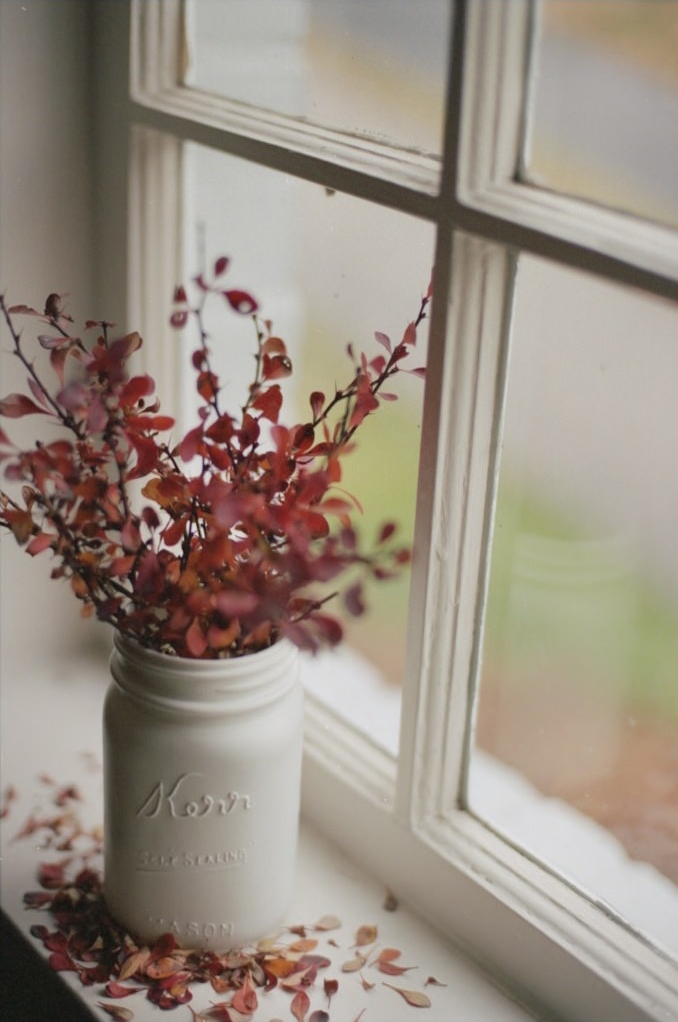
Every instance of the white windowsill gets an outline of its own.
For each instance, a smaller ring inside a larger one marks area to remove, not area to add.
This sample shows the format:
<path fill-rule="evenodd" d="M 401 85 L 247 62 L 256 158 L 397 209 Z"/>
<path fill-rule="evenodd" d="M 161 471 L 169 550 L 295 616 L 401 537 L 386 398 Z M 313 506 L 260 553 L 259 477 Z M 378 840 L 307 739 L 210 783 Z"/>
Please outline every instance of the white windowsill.
<path fill-rule="evenodd" d="M 310 924 L 327 913 L 342 919 L 342 929 L 322 935 L 319 950 L 332 958 L 332 965 L 322 975 L 312 1002 L 314 1008 L 327 1008 L 322 992 L 322 977 L 339 979 L 339 991 L 331 1003 L 331 1018 L 351 1022 L 364 1010 L 364 1022 L 411 1020 L 417 1011 L 382 983 L 391 979 L 368 965 L 362 972 L 374 988 L 365 992 L 358 973 L 341 973 L 341 964 L 353 956 L 354 933 L 362 924 L 376 924 L 379 929 L 378 946 L 400 948 L 403 963 L 417 968 L 392 981 L 396 986 L 426 991 L 433 1005 L 423 1015 L 431 1022 L 473 1018 L 475 1022 L 520 1022 L 535 1017 L 502 993 L 483 973 L 404 906 L 389 912 L 383 907 L 385 892 L 380 884 L 321 837 L 306 820 L 302 825 L 296 897 L 289 925 Z M 61 784 L 75 782 L 83 793 L 81 815 L 86 822 L 100 822 L 100 711 L 108 679 L 106 661 L 97 658 L 45 663 L 27 657 L 20 663 L 2 662 L 2 786 L 13 785 L 19 794 L 2 826 L 2 908 L 35 948 L 39 946 L 28 933 L 32 924 L 49 920 L 44 913 L 23 908 L 23 892 L 36 889 L 36 868 L 44 856 L 29 839 L 11 840 L 45 789 L 38 776 L 46 772 Z M 262 996 L 258 1018 L 289 1017 L 289 995 L 275 990 Z M 103 996 L 100 987 L 84 988 L 68 974 L 59 974 L 97 1019 L 105 1016 L 96 1006 Z M 121 1002 L 134 1010 L 135 1022 L 158 1018 L 158 1010 L 138 995 Z M 192 1006 L 197 1010 L 210 1004 L 210 991 L 196 986 Z M 176 1009 L 171 1018 L 190 1019 L 188 1006 Z M 430 975 L 446 986 L 424 985 Z M 331 937 L 340 947 L 326 944 Z"/>

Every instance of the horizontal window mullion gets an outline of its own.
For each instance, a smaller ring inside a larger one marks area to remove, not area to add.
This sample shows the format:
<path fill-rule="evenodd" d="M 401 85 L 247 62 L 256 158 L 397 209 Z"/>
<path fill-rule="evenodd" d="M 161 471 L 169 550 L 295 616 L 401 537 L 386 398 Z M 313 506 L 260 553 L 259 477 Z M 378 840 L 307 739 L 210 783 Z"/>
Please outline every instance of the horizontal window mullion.
<path fill-rule="evenodd" d="M 263 112 L 242 104 L 226 101 L 188 89 L 179 88 L 161 96 L 132 102 L 131 118 L 135 122 L 329 188 L 434 221 L 439 217 L 439 204 L 437 194 L 440 165 L 436 157 L 416 154 L 347 134 L 297 123 L 292 119 Z"/>
<path fill-rule="evenodd" d="M 678 240 L 667 239 L 668 231 L 638 222 L 621 231 L 616 222 L 622 218 L 606 211 L 593 209 L 580 202 L 547 193 L 529 196 L 520 192 L 536 191 L 519 184 L 502 188 L 490 188 L 467 202 L 456 202 L 451 205 L 449 216 L 458 228 L 486 239 L 499 241 L 518 250 L 555 261 L 571 268 L 585 270 L 619 284 L 641 289 L 661 297 L 678 300 Z"/>

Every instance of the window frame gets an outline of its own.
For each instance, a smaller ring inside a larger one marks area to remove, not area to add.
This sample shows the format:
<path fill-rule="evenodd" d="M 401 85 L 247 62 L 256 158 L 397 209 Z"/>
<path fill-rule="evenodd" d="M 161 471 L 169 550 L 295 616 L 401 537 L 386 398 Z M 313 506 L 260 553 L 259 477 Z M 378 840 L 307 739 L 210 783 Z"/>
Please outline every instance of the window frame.
<path fill-rule="evenodd" d="M 678 1012 L 676 964 L 627 929 L 609 910 L 588 900 L 473 817 L 464 806 L 463 792 L 469 751 L 493 511 L 516 253 L 522 250 L 673 300 L 678 299 L 678 233 L 528 185 L 512 176 L 523 152 L 528 43 L 535 24 L 531 0 L 502 4 L 454 3 L 443 161 L 346 132 L 335 131 L 197 91 L 180 83 L 187 47 L 184 0 L 96 0 L 95 50 L 106 55 L 97 71 L 96 162 L 99 192 L 96 217 L 100 236 L 110 236 L 120 271 L 99 274 L 99 291 L 121 320 L 139 324 L 147 340 L 146 357 L 164 392 L 174 393 L 176 374 L 167 360 L 154 357 L 153 338 L 164 334 L 166 297 L 182 274 L 182 142 L 191 141 L 424 218 L 437 226 L 435 294 L 430 325 L 429 366 L 422 437 L 422 456 L 401 742 L 398 763 L 314 699 L 308 700 L 303 805 L 308 817 L 478 960 L 529 1005 L 573 1019 L 662 1020 Z"/>

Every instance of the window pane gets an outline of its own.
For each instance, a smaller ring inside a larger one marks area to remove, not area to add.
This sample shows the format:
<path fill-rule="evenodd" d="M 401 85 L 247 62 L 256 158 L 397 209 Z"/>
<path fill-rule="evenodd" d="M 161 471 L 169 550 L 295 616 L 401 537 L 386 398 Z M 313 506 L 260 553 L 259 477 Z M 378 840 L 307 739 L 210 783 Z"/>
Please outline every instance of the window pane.
<path fill-rule="evenodd" d="M 673 225 L 678 225 L 678 0 L 541 0 L 535 72 L 532 142 L 526 165 L 529 178 L 551 188 Z"/>
<path fill-rule="evenodd" d="M 369 134 L 439 154 L 441 149 L 449 0 L 388 0 L 234 0 L 192 0 L 193 60 L 187 81 L 194 86 L 231 98 L 342 130 Z"/>
<path fill-rule="evenodd" d="M 406 325 L 417 316 L 420 300 L 427 287 L 433 261 L 434 231 L 426 222 L 197 146 L 190 146 L 189 154 L 186 274 L 211 265 L 219 254 L 232 257 L 227 279 L 230 287 L 250 289 L 260 303 L 261 311 L 287 343 L 294 368 L 293 376 L 281 382 L 285 397 L 280 421 L 291 426 L 309 420 L 309 396 L 314 389 L 330 395 L 354 375 L 346 344 L 372 357 L 384 352 L 373 336 L 379 330 L 399 342 Z M 369 546 L 384 521 L 398 521 L 404 546 L 412 542 L 423 384 L 415 375 L 401 373 L 386 389 L 399 395 L 397 402 L 387 401 L 362 424 L 356 448 L 345 460 L 341 487 L 358 498 L 364 510 L 354 521 Z M 403 665 L 409 579 L 407 572 L 400 580 L 372 584 L 367 592 L 369 611 L 365 616 L 346 620 L 351 662 L 349 676 L 335 683 L 323 680 L 328 672 L 318 671 L 318 690 L 342 711 L 375 738 L 374 716 L 380 712 L 367 705 L 367 699 L 384 700 L 383 720 L 377 720 L 378 740 L 392 751 L 397 747 L 399 724 L 399 687 Z M 218 317 L 207 325 L 214 337 L 215 366 L 236 411 L 240 406 L 252 375 L 255 336 L 249 317 L 227 323 L 227 338 Z M 426 323 L 418 331 L 417 347 L 409 363 L 413 369 L 426 363 Z M 195 401 L 193 381 L 187 373 L 183 403 L 190 420 Z"/>
<path fill-rule="evenodd" d="M 642 930 L 678 951 L 678 465 L 678 310 L 671 304 L 527 257 L 521 257 L 507 389 L 507 403 L 474 751 L 470 760 L 470 809 L 577 884 L 592 891 Z"/>

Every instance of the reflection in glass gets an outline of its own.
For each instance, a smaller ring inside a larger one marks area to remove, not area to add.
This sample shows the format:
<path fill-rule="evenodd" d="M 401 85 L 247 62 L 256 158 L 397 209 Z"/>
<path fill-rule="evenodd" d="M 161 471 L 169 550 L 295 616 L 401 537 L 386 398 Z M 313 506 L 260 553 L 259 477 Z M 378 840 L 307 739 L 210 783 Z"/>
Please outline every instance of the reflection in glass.
<path fill-rule="evenodd" d="M 188 146 L 186 277 L 211 264 L 218 255 L 231 256 L 228 285 L 251 290 L 286 343 L 295 368 L 291 378 L 281 381 L 287 410 L 296 422 L 305 422 L 309 415 L 308 397 L 314 389 L 329 394 L 353 374 L 346 346 L 376 355 L 382 351 L 373 334 L 379 330 L 397 341 L 416 314 L 429 282 L 433 259 L 434 231 L 426 222 L 197 146 Z M 364 422 L 356 448 L 346 460 L 342 487 L 359 498 L 364 513 L 356 515 L 356 525 L 366 537 L 376 536 L 383 522 L 393 519 L 400 523 L 404 545 L 412 542 L 423 389 L 422 379 L 401 372 L 391 388 L 400 400 L 385 403 Z M 376 683 L 389 686 L 388 702 L 400 683 L 403 668 L 409 578 L 372 586 L 368 591 L 369 613 L 347 621 L 348 642 L 363 658 L 352 674 L 371 674 Z M 252 374 L 254 326 L 246 316 L 240 321 L 229 320 L 227 337 L 218 318 L 206 325 L 214 337 L 215 368 L 238 407 Z M 359 686 L 340 708 L 374 736 L 365 689 Z M 398 747 L 398 713 L 378 723 L 386 732 L 378 738 L 390 749 Z M 412 368 L 426 364 L 426 322 L 420 329 Z M 186 373 L 183 407 L 192 422 L 193 380 Z M 341 684 L 328 685 L 328 697 L 342 697 Z M 188 364 L 191 347 L 188 338 L 184 364 Z"/>
<path fill-rule="evenodd" d="M 522 256 L 519 271 L 500 476 L 475 741 L 470 767 L 469 802 L 472 810 L 582 886 L 602 891 L 614 907 L 678 953 L 678 636 L 678 466 L 676 459 L 678 391 L 678 313 L 672 305 Z M 620 884 L 596 857 L 602 842 L 617 865 L 634 860 L 650 864 L 632 875 L 669 893 L 658 904 L 628 883 Z M 535 799 L 536 790 L 558 801 Z M 497 760 L 512 769 L 497 772 Z M 584 824 L 584 815 L 604 829 Z"/>
<path fill-rule="evenodd" d="M 439 154 L 441 145 L 447 38 L 450 9 L 449 0 L 389 0 L 388 4 L 380 0 L 194 0 L 191 9 L 193 59 L 187 79 L 188 84 L 230 98 L 341 130 L 374 136 Z"/>
<path fill-rule="evenodd" d="M 527 155 L 527 177 L 538 184 L 674 226 L 678 224 L 678 0 L 540 0 L 534 75 L 534 99 L 530 145 Z"/>

